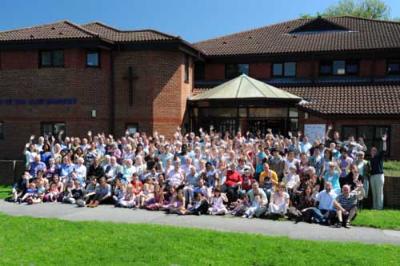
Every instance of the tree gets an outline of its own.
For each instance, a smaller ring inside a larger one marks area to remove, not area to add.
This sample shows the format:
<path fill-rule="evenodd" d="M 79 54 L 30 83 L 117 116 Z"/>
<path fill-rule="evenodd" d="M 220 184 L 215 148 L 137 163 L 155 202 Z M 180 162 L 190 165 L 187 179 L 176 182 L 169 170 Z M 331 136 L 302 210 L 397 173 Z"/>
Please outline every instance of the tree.
<path fill-rule="evenodd" d="M 329 7 L 323 12 L 320 15 L 327 17 L 336 16 L 343 16 L 347 15 L 365 18 L 372 19 L 381 19 L 386 20 L 390 19 L 390 7 L 380 0 L 340 0 L 338 3 Z M 303 18 L 315 17 L 305 14 L 300 16 Z"/>

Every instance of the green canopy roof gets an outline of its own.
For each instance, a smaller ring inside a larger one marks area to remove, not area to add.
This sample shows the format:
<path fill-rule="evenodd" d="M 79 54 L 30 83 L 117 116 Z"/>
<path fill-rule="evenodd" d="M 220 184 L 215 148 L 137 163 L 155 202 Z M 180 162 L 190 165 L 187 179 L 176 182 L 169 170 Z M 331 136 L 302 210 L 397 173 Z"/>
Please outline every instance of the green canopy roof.
<path fill-rule="evenodd" d="M 285 100 L 300 101 L 301 98 L 285 91 L 277 88 L 258 80 L 252 78 L 244 74 L 243 74 L 233 79 L 215 87 L 207 91 L 194 96 L 190 100 L 194 101 L 203 100 L 231 99 L 266 99 Z"/>

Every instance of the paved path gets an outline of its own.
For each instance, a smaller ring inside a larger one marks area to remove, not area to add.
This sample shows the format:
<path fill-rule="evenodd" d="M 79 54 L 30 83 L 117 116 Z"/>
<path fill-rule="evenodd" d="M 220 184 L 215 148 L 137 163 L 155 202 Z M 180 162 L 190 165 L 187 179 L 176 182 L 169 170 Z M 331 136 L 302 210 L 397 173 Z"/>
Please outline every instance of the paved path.
<path fill-rule="evenodd" d="M 368 243 L 387 243 L 400 245 L 400 231 L 388 230 L 382 230 L 370 228 L 358 227 L 353 227 L 350 229 L 342 228 L 338 229 L 314 224 L 301 223 L 295 224 L 289 221 L 275 221 L 259 219 L 247 219 L 229 216 L 187 216 L 167 215 L 162 212 L 153 212 L 142 210 L 134 210 L 118 208 L 111 206 L 100 206 L 97 208 L 79 208 L 74 205 L 70 205 L 58 203 L 49 203 L 29 206 L 24 204 L 21 205 L 0 200 L 0 212 L 15 216 L 26 216 L 52 218 L 74 221 L 105 221 L 131 223 L 139 223 L 168 225 L 184 227 L 191 227 L 224 231 L 255 233 L 272 236 L 286 236 L 292 239 L 325 240 L 330 241 L 354 241 Z"/>

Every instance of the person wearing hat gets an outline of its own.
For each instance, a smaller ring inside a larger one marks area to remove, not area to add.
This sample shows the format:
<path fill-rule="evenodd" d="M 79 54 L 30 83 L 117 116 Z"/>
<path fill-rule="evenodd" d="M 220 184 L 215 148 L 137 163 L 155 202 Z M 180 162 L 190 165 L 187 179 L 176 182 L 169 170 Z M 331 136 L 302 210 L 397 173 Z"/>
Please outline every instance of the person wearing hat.
<path fill-rule="evenodd" d="M 254 180 L 250 166 L 246 165 L 243 169 L 242 181 L 241 190 L 242 188 L 242 193 L 246 193 L 248 191 L 252 188 L 252 184 L 253 184 L 255 180 Z"/>

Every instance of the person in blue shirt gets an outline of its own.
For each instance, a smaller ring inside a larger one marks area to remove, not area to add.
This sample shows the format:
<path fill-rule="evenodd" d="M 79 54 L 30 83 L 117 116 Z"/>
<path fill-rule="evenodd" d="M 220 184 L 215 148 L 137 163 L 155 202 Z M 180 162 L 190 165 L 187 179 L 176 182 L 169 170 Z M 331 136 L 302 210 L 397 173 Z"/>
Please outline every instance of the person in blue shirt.
<path fill-rule="evenodd" d="M 308 141 L 308 137 L 306 136 L 304 136 L 302 141 L 299 143 L 299 147 L 300 153 L 306 153 L 308 156 L 310 152 L 311 147 L 312 149 L 312 144 Z"/>
<path fill-rule="evenodd" d="M 332 188 L 332 184 L 329 182 L 325 182 L 325 189 L 317 194 L 316 197 L 316 205 L 317 207 L 312 208 L 313 212 L 313 216 L 315 220 L 319 223 L 326 223 L 331 224 L 336 215 L 335 204 L 335 200 L 337 196 L 337 194 Z"/>
<path fill-rule="evenodd" d="M 43 146 L 41 153 L 40 151 L 41 161 L 45 163 L 47 167 L 49 164 L 49 159 L 52 158 L 52 154 L 50 146 L 48 143 L 45 143 Z"/>
<path fill-rule="evenodd" d="M 29 166 L 29 173 L 32 177 L 36 177 L 38 171 L 41 170 L 44 172 L 46 171 L 46 164 L 40 160 L 40 155 L 36 155 L 34 158 L 34 160 Z"/>
<path fill-rule="evenodd" d="M 59 170 L 59 174 L 60 178 L 63 182 L 67 180 L 67 179 L 71 177 L 71 175 L 74 170 L 74 164 L 73 164 L 68 156 L 65 156 L 63 159 L 63 163 L 60 165 Z"/>

